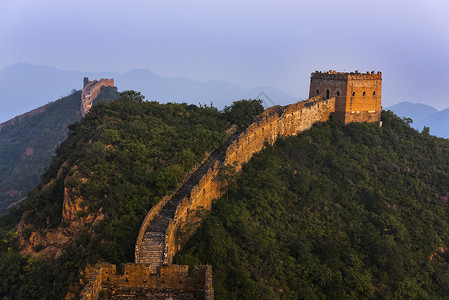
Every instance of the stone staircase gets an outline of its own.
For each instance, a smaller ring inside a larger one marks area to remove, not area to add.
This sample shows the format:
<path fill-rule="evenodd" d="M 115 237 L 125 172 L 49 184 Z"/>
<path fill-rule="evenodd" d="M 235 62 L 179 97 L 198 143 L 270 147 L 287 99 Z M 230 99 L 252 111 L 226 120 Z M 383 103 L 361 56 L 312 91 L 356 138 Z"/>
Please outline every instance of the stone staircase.
<path fill-rule="evenodd" d="M 215 150 L 204 163 L 196 169 L 184 182 L 180 188 L 176 191 L 150 223 L 146 230 L 136 263 L 140 263 L 151 264 L 151 273 L 156 274 L 159 268 L 164 262 L 166 256 L 165 241 L 165 234 L 169 224 L 170 220 L 174 220 L 176 210 L 182 199 L 189 196 L 192 189 L 210 168 L 214 165 L 215 161 L 219 160 L 220 162 L 224 161 L 226 154 L 226 150 L 228 147 L 238 136 L 237 134 L 233 134 L 228 139 L 225 145 Z"/>
<path fill-rule="evenodd" d="M 151 221 L 150 225 L 145 233 L 144 239 L 141 246 L 141 254 L 139 258 L 139 263 L 151 263 L 151 273 L 157 273 L 159 265 L 162 265 L 164 257 L 165 236 L 165 232 L 169 222 L 169 219 L 164 216 L 158 215 Z"/>

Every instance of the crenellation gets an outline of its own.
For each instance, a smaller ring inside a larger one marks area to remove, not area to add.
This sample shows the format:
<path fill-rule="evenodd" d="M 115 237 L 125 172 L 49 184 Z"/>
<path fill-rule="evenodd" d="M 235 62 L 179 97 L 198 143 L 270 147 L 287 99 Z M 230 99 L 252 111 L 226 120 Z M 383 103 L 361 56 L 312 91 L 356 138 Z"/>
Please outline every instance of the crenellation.
<path fill-rule="evenodd" d="M 352 122 L 380 122 L 381 102 L 382 72 L 375 73 L 374 71 L 361 73 L 357 70 L 354 72 L 346 73 L 331 71 L 323 73 L 317 72 L 311 74 L 309 97 L 318 96 L 325 98 L 336 97 L 335 111 L 336 119 L 346 124 Z M 367 113 L 374 110 L 374 115 Z M 352 113 L 355 111 L 360 111 L 360 114 Z"/>
<path fill-rule="evenodd" d="M 213 300 L 212 271 L 212 266 L 195 266 L 189 273 L 189 266 L 173 265 L 167 265 L 161 266 L 158 274 L 151 274 L 151 264 L 136 264 L 128 263 L 123 266 L 123 274 L 117 274 L 116 270 L 116 266 L 108 263 L 97 264 L 88 283 L 85 287 L 80 297 L 83 300 L 89 300 L 98 299 L 101 292 L 105 293 L 108 298 L 113 295 L 116 297 L 122 295 L 144 295 L 145 299 L 149 298 L 160 293 L 165 293 L 170 298 L 182 298 L 187 295 L 187 299 L 198 299 Z"/>

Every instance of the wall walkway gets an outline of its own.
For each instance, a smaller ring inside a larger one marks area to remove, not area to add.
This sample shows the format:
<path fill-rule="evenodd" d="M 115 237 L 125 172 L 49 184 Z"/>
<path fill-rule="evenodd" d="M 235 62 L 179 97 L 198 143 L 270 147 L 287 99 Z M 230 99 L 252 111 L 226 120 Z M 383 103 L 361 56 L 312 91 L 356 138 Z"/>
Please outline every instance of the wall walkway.
<path fill-rule="evenodd" d="M 224 193 L 225 183 L 216 179 L 221 167 L 225 165 L 234 165 L 237 172 L 243 165 L 251 159 L 252 155 L 262 150 L 266 142 L 273 144 L 278 137 L 293 135 L 310 128 L 314 123 L 328 120 L 330 113 L 335 112 L 335 98 L 327 99 L 316 97 L 283 107 L 275 106 L 267 109 L 239 136 L 231 135 L 226 145 L 212 153 L 202 165 L 185 180 L 175 193 L 162 199 L 159 203 L 150 210 L 141 226 L 135 248 L 135 262 L 139 264 L 149 264 L 152 274 L 157 274 L 162 264 L 171 264 L 174 256 L 182 247 L 188 239 L 200 225 L 202 211 L 211 209 L 212 201 L 218 198 Z"/>
<path fill-rule="evenodd" d="M 91 108 L 93 104 L 93 102 L 97 97 L 100 93 L 101 87 L 105 86 L 107 87 L 114 86 L 114 79 L 104 79 L 89 81 L 86 76 L 84 79 L 84 87 L 81 94 L 81 107 L 80 109 L 82 117 L 86 117 L 85 116 Z"/>

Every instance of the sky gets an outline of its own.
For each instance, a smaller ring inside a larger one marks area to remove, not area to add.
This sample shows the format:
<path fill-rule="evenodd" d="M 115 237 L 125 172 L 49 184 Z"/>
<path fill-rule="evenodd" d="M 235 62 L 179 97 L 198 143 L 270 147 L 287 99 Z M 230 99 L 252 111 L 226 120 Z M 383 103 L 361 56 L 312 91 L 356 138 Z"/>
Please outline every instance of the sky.
<path fill-rule="evenodd" d="M 223 80 L 235 83 L 243 87 L 272 86 L 279 88 L 296 97 L 307 98 L 310 74 L 316 70 L 359 71 L 383 71 L 383 104 L 390 105 L 401 101 L 422 102 L 441 109 L 449 106 L 447 91 L 449 83 L 449 0 L 353 0 L 274 1 L 232 0 L 225 1 L 131 0 L 0 0 L 0 69 L 19 62 L 51 66 L 59 69 L 89 72 L 124 72 L 134 69 L 149 69 L 161 77 L 184 77 L 200 81 Z"/>

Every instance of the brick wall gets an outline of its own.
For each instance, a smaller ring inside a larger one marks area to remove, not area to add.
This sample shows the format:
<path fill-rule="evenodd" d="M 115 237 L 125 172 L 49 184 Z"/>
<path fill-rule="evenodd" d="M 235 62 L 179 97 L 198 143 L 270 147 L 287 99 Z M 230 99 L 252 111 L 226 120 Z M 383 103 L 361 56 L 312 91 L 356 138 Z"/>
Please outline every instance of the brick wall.
<path fill-rule="evenodd" d="M 267 109 L 242 133 L 226 148 L 226 154 L 224 160 L 216 160 L 208 170 L 203 173 L 198 182 L 182 199 L 176 209 L 174 217 L 169 223 L 165 233 L 165 253 L 164 264 L 160 268 L 157 274 L 151 274 L 151 264 L 125 264 L 123 274 L 116 274 L 115 266 L 108 264 L 102 264 L 96 267 L 90 280 L 83 291 L 81 299 L 89 300 L 98 298 L 100 291 L 107 291 L 108 293 L 132 295 L 138 294 L 150 297 L 191 297 L 205 299 L 213 299 L 212 270 L 210 266 L 197 266 L 190 274 L 187 266 L 171 265 L 173 258 L 200 225 L 202 211 L 211 209 L 212 201 L 220 197 L 225 192 L 225 182 L 216 179 L 222 165 L 234 165 L 237 172 L 256 153 L 262 150 L 266 142 L 273 144 L 278 137 L 294 135 L 311 127 L 314 123 L 328 120 L 330 113 L 335 112 L 335 98 L 325 99 L 317 97 L 283 107 L 277 106 Z M 150 210 L 141 226 L 136 244 L 136 263 L 145 231 L 152 220 L 169 200 L 171 196 L 166 196 Z M 205 162 L 210 155 L 206 155 Z M 234 127 L 229 134 L 235 131 Z"/>
<path fill-rule="evenodd" d="M 173 295 L 195 295 L 195 299 L 199 298 L 207 300 L 213 300 L 212 271 L 212 266 L 195 266 L 189 273 L 189 266 L 171 265 L 162 266 L 158 275 L 150 275 L 150 266 L 147 264 L 137 264 L 129 263 L 123 265 L 123 271 L 121 275 L 116 272 L 116 266 L 108 263 L 97 264 L 88 283 L 84 288 L 80 298 L 83 300 L 93 300 L 98 299 L 101 292 L 111 295 L 119 296 L 122 294 L 144 294 L 149 298 L 153 295 L 163 292 Z"/>
<path fill-rule="evenodd" d="M 321 100 L 321 96 L 283 107 L 270 108 L 261 115 L 259 120 L 249 126 L 227 149 L 224 164 L 235 165 L 236 171 L 240 170 L 244 163 L 248 162 L 254 153 L 261 151 L 266 141 L 272 145 L 279 136 L 294 135 L 309 128 L 316 122 L 328 120 L 330 113 L 335 111 L 335 98 Z M 211 210 L 212 201 L 220 197 L 224 192 L 224 182 L 217 180 L 217 176 L 221 165 L 217 159 L 212 168 L 208 169 L 198 183 L 191 189 L 190 194 L 182 199 L 176 210 L 174 220 L 170 220 L 165 236 L 166 257 L 164 263 L 171 264 L 175 255 L 199 226 L 201 221 L 201 210 Z M 142 226 L 140 230 L 143 236 L 147 226 Z M 145 223 L 149 224 L 151 218 L 146 219 Z M 148 214 L 154 215 L 153 208 Z M 138 240 L 136 246 L 140 244 L 142 240 Z M 139 254 L 136 253 L 136 261 Z"/>
<path fill-rule="evenodd" d="M 336 97 L 336 107 L 335 109 L 336 119 L 346 124 L 352 122 L 379 122 L 381 110 L 381 97 L 382 77 L 381 73 L 368 72 L 363 74 L 358 72 L 345 73 L 336 71 L 322 72 L 316 72 L 311 74 L 311 80 L 310 84 L 309 97 L 320 95 L 324 97 Z"/>
<path fill-rule="evenodd" d="M 101 90 L 101 87 L 106 86 L 106 87 L 110 86 L 110 87 L 114 86 L 114 79 L 100 79 L 99 81 L 95 80 L 90 82 L 86 76 L 84 79 L 84 87 L 82 91 L 81 98 L 81 114 L 83 118 L 91 108 L 93 102 L 98 96 Z"/>

